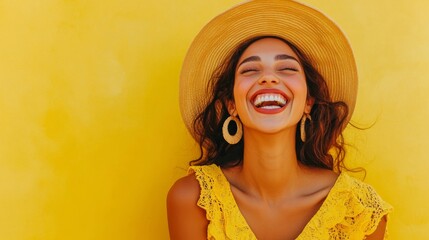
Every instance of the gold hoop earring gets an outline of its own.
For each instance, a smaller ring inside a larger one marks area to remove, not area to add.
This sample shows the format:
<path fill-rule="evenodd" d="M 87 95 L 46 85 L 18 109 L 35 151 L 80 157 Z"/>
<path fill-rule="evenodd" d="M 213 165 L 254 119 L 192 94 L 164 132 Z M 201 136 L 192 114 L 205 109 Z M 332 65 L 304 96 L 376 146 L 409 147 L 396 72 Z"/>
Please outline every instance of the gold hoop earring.
<path fill-rule="evenodd" d="M 240 121 L 237 117 L 230 115 L 225 121 L 222 128 L 223 137 L 227 143 L 228 142 L 230 144 L 236 144 L 241 140 L 243 133 L 242 129 L 242 125 Z M 233 135 L 230 133 L 228 128 L 231 121 L 235 122 L 237 131 Z"/>
<path fill-rule="evenodd" d="M 305 124 L 307 119 L 309 119 L 311 122 L 312 118 L 311 120 L 311 115 L 308 113 L 304 113 L 301 119 L 300 126 L 300 135 L 302 142 L 305 142 L 306 141 L 306 137 Z"/>

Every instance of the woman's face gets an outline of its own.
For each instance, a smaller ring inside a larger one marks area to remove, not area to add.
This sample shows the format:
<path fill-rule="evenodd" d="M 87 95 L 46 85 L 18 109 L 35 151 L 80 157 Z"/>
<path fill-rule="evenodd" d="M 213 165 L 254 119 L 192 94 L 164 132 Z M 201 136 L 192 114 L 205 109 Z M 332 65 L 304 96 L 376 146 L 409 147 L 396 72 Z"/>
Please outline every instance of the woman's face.
<path fill-rule="evenodd" d="M 237 112 L 245 128 L 249 128 L 268 133 L 275 133 L 290 128 L 295 129 L 304 112 L 309 112 L 311 108 L 310 101 L 307 101 L 307 86 L 304 72 L 296 54 L 293 51 L 286 43 L 278 39 L 272 38 L 265 38 L 256 41 L 249 46 L 243 53 L 238 62 L 235 73 L 234 92 L 234 106 L 229 109 Z"/>

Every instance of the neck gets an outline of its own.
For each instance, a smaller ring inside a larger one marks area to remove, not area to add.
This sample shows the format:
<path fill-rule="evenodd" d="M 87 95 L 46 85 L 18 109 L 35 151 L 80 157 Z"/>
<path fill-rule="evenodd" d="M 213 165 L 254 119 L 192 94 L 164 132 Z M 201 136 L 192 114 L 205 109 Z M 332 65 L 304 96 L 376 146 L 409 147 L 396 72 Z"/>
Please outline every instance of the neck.
<path fill-rule="evenodd" d="M 244 182 L 248 188 L 249 194 L 257 196 L 270 201 L 292 195 L 296 190 L 298 176 L 301 169 L 298 163 L 295 147 L 296 129 L 292 129 L 283 131 L 281 133 L 271 134 L 260 133 L 250 129 L 245 129 L 244 142 L 244 151 L 242 171 Z"/>

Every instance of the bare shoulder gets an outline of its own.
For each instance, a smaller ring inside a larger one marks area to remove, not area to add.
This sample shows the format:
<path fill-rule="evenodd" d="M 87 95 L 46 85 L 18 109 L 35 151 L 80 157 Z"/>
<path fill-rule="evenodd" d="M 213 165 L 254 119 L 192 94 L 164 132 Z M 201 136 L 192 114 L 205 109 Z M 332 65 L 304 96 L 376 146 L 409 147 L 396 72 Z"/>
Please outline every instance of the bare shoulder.
<path fill-rule="evenodd" d="M 366 237 L 366 240 L 383 240 L 386 232 L 387 221 L 387 217 L 385 216 L 382 217 L 380 221 L 377 228 L 374 233 Z"/>
<path fill-rule="evenodd" d="M 190 175 L 183 177 L 176 181 L 170 189 L 167 196 L 167 211 L 170 239 L 202 239 L 206 238 L 208 221 L 206 219 L 204 210 L 197 206 L 200 193 L 200 187 L 198 182 L 196 179 L 194 174 L 190 174 Z"/>
<path fill-rule="evenodd" d="M 308 168 L 305 172 L 306 179 L 305 181 L 306 185 L 310 187 L 311 188 L 307 191 L 310 192 L 315 193 L 319 193 L 322 195 L 326 195 L 335 184 L 337 180 L 339 175 L 333 171 L 327 169 L 315 168 Z"/>
<path fill-rule="evenodd" d="M 335 184 L 336 183 L 339 176 L 340 175 L 331 170 L 324 169 L 320 169 L 319 178 L 321 182 L 324 186 L 326 188 L 331 189 Z"/>
<path fill-rule="evenodd" d="M 196 204 L 198 200 L 200 192 L 200 187 L 198 182 L 194 174 L 190 174 L 177 180 L 170 189 L 167 196 L 167 204 L 170 203 L 174 204 L 178 203 L 183 204 Z"/>

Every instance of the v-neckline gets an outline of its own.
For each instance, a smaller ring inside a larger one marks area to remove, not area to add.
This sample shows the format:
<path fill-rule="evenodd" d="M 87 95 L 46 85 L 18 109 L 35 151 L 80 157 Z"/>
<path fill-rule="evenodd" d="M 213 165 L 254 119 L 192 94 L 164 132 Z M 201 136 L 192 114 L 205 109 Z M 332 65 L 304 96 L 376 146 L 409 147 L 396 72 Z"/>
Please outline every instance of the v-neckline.
<path fill-rule="evenodd" d="M 337 178 L 333 185 L 326 196 L 326 197 L 321 205 L 314 215 L 309 220 L 295 240 L 298 240 L 307 231 L 309 230 L 306 230 L 312 226 L 310 225 L 314 225 L 315 219 L 319 218 L 323 211 L 327 206 L 331 200 L 332 196 L 340 182 L 343 177 L 344 173 L 340 173 Z M 236 210 L 237 215 L 239 216 L 240 220 L 245 227 L 249 229 L 249 230 L 252 234 L 255 240 L 256 239 L 257 239 L 256 235 L 248 223 L 241 211 L 237 203 L 232 191 L 231 185 L 223 171 L 219 166 L 215 165 L 216 167 L 220 172 L 222 179 L 225 183 L 228 188 L 227 195 L 228 193 L 228 197 L 233 205 L 232 207 Z"/>

